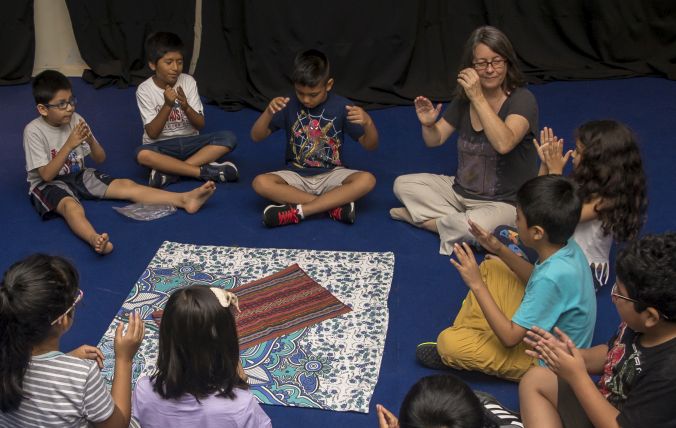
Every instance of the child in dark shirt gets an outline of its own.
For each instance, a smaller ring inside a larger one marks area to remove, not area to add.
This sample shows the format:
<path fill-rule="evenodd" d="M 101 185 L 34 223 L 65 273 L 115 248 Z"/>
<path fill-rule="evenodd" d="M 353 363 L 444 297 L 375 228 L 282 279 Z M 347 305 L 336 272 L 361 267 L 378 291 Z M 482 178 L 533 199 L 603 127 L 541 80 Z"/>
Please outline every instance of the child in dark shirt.
<path fill-rule="evenodd" d="M 622 321 L 617 333 L 608 343 L 586 349 L 578 350 L 563 331 L 557 330 L 558 338 L 536 327 L 529 333 L 527 343 L 535 349 L 530 354 L 544 360 L 548 367 L 533 367 L 523 378 L 519 388 L 522 415 L 525 426 L 536 427 L 676 427 L 676 372 L 673 368 L 676 364 L 676 232 L 660 235 L 646 236 L 620 253 L 617 260 L 617 281 L 610 294 Z M 589 374 L 602 375 L 596 386 Z"/>
<path fill-rule="evenodd" d="M 284 129 L 288 143 L 286 151 L 287 169 L 258 175 L 251 184 L 256 193 L 279 204 L 266 207 L 263 214 L 265 226 L 272 227 L 298 223 L 306 217 L 327 211 L 332 219 L 351 224 L 355 221 L 354 202 L 372 190 L 375 185 L 375 177 L 369 172 L 348 169 L 343 162 L 341 155 L 346 133 L 368 150 L 376 150 L 378 143 L 378 134 L 373 120 L 361 107 L 355 106 L 348 100 L 331 92 L 334 81 L 330 76 L 329 62 L 324 54 L 316 50 L 307 50 L 296 56 L 292 78 L 294 85 L 295 97 L 275 97 L 251 128 L 251 139 L 256 142 L 263 140 L 276 130 Z"/>

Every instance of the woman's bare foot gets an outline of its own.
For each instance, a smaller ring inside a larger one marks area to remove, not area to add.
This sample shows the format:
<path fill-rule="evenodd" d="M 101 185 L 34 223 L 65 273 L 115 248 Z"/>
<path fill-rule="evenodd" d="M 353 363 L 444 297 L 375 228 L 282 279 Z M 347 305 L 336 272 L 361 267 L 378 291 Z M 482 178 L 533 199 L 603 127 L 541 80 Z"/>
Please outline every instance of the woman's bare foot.
<path fill-rule="evenodd" d="M 91 236 L 89 242 L 90 246 L 94 249 L 94 251 L 102 255 L 109 254 L 113 249 L 113 244 L 109 240 L 109 236 L 106 232 L 101 234 L 95 234 Z"/>
<path fill-rule="evenodd" d="M 410 212 L 404 207 L 394 208 L 390 209 L 389 213 L 391 218 L 395 220 L 402 221 L 406 222 L 412 225 L 419 227 L 420 225 L 415 223 L 412 218 Z"/>
<path fill-rule="evenodd" d="M 208 181 L 201 186 L 191 191 L 181 194 L 182 205 L 181 207 L 187 212 L 191 214 L 196 213 L 213 194 L 216 189 L 216 184 L 212 181 Z"/>

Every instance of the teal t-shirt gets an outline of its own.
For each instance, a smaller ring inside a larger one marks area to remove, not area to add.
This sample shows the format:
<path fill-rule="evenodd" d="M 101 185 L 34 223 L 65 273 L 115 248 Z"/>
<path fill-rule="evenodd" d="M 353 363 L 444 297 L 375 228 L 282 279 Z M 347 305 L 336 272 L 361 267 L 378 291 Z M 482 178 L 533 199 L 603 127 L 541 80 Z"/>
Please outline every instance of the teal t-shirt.
<path fill-rule="evenodd" d="M 535 264 L 533 271 L 527 284 L 522 303 L 512 318 L 513 322 L 527 329 L 537 326 L 552 333 L 555 325 L 567 334 L 578 348 L 586 348 L 591 345 L 596 317 L 596 299 L 592 277 L 588 262 L 582 250 L 574 240 L 570 239 L 566 245 L 543 262 Z"/>

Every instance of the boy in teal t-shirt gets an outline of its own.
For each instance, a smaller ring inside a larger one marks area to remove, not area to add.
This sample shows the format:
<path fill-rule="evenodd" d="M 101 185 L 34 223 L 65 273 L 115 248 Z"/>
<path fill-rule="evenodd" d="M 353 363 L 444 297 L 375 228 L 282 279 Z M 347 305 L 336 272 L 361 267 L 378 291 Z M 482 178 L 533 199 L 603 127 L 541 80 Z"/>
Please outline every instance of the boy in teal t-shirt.
<path fill-rule="evenodd" d="M 581 202 L 573 182 L 562 176 L 549 175 L 535 178 L 525 183 L 517 193 L 517 228 L 522 242 L 538 252 L 538 261 L 534 266 L 515 254 L 490 233 L 469 220 L 470 231 L 484 248 L 492 254 L 479 267 L 468 244 L 456 244 L 454 250 L 457 260 L 451 258 L 451 263 L 456 267 L 470 290 L 452 326 L 441 332 L 436 343 L 429 342 L 418 345 L 417 358 L 425 365 L 436 368 L 448 366 L 460 369 L 475 370 L 517 381 L 536 361 L 525 353 L 526 345 L 521 341 L 534 324 L 551 331 L 556 326 L 570 332 L 572 339 L 578 347 L 590 347 L 596 316 L 596 301 L 592 277 L 584 253 L 574 240 L 570 239 L 580 216 Z"/>

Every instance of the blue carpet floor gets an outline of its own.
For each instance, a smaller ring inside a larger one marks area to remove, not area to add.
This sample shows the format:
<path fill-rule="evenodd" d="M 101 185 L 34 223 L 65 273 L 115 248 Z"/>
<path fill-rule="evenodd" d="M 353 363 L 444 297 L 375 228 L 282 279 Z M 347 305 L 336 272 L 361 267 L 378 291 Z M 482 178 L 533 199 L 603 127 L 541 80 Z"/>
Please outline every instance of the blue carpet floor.
<path fill-rule="evenodd" d="M 28 85 L 0 88 L 0 109 L 3 119 L 0 135 L 2 177 L 0 190 L 3 200 L 0 216 L 0 269 L 4 270 L 15 260 L 37 251 L 58 254 L 71 258 L 80 270 L 85 297 L 77 312 L 74 328 L 63 338 L 62 349 L 69 350 L 83 343 L 96 344 L 131 287 L 164 240 L 209 245 L 367 251 L 393 251 L 396 257 L 395 274 L 389 301 L 390 323 L 380 376 L 369 414 L 341 413 L 272 406 L 264 406 L 276 427 L 315 427 L 377 426 L 374 405 L 379 402 L 396 412 L 405 393 L 418 378 L 434 372 L 416 364 L 413 351 L 418 342 L 435 339 L 439 331 L 451 323 L 467 290 L 447 258 L 439 255 L 437 236 L 389 219 L 388 209 L 398 204 L 391 191 L 395 176 L 415 172 L 454 173 L 456 163 L 454 140 L 438 149 L 426 149 L 422 143 L 419 125 L 412 107 L 398 107 L 371 112 L 380 132 L 380 149 L 370 153 L 351 143 L 346 147 L 345 160 L 350 167 L 372 171 L 379 180 L 375 190 L 357 204 L 357 222 L 352 227 L 323 218 L 312 219 L 297 226 L 268 230 L 261 224 L 261 212 L 267 203 L 252 192 L 250 182 L 256 174 L 283 167 L 284 140 L 280 132 L 256 145 L 249 140 L 249 129 L 259 113 L 250 111 L 227 113 L 208 105 L 206 109 L 206 132 L 223 129 L 235 131 L 240 143 L 232 158 L 240 166 L 241 183 L 220 185 L 215 195 L 196 216 L 182 212 L 147 224 L 127 219 L 110 208 L 126 203 L 109 201 L 84 203 L 88 216 L 99 231 L 109 233 L 116 250 L 105 258 L 97 255 L 71 234 L 63 220 L 41 221 L 28 201 L 21 136 L 25 125 L 37 115 Z M 572 130 L 587 119 L 614 118 L 629 124 L 639 136 L 648 177 L 650 204 L 645 233 L 676 229 L 674 220 L 676 143 L 673 136 L 673 122 L 676 117 L 676 82 L 654 78 L 621 80 L 550 83 L 531 87 L 540 104 L 540 126 L 550 126 L 572 146 Z M 134 151 L 141 140 L 141 124 L 134 97 L 135 88 L 95 90 L 78 79 L 72 79 L 80 113 L 84 116 L 109 155 L 100 169 L 112 175 L 146 182 L 148 172 L 134 162 Z M 475 388 L 491 392 L 510 407 L 518 407 L 517 385 L 475 373 L 455 372 Z M 610 301 L 608 287 L 599 293 L 599 315 L 594 343 L 605 341 L 617 326 L 618 317 Z M 186 181 L 172 186 L 170 190 L 188 190 L 199 183 Z"/>

